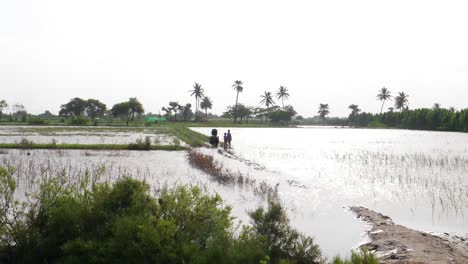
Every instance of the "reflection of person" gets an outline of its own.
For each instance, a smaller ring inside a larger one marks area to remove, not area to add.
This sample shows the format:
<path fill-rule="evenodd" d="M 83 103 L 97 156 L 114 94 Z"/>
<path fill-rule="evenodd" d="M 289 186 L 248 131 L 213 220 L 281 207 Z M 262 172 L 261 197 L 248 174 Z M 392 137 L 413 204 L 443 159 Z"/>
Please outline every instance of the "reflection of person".
<path fill-rule="evenodd" d="M 228 138 L 227 133 L 224 133 L 224 139 L 223 144 L 225 151 L 227 148 L 228 142 Z"/>
<path fill-rule="evenodd" d="M 227 136 L 227 140 L 228 146 L 230 149 L 231 147 L 232 136 L 230 130 L 228 130 Z"/>
<path fill-rule="evenodd" d="M 217 129 L 212 129 L 211 133 L 210 142 L 211 146 L 214 147 L 218 147 L 219 141 L 219 137 L 217 135 Z"/>

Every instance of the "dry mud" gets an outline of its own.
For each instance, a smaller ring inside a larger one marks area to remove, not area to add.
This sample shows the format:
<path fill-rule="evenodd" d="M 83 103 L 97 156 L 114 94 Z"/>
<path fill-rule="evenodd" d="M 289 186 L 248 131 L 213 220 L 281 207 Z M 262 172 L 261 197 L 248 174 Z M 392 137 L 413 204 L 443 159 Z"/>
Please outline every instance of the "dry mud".
<path fill-rule="evenodd" d="M 367 232 L 371 241 L 363 245 L 370 250 L 385 264 L 408 263 L 406 264 L 427 263 L 468 263 L 468 239 L 456 236 L 451 236 L 447 234 L 433 234 L 414 230 L 394 223 L 389 217 L 363 207 L 350 207 L 351 211 L 355 213 L 357 217 L 370 225 L 370 229 Z"/>

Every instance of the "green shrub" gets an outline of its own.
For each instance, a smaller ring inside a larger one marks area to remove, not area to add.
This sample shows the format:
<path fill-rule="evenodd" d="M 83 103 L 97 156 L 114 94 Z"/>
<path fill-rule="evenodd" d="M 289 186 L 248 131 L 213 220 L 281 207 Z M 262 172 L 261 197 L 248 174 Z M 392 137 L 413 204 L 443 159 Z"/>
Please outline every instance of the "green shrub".
<path fill-rule="evenodd" d="M 47 120 L 43 119 L 39 117 L 32 117 L 28 119 L 28 124 L 33 125 L 43 125 L 47 124 Z"/>
<path fill-rule="evenodd" d="M 128 145 L 128 149 L 131 150 L 151 150 L 151 144 L 152 146 L 151 137 L 148 136 L 147 135 L 143 141 L 141 138 L 137 139 L 135 143 L 132 143 Z"/>
<path fill-rule="evenodd" d="M 74 116 L 69 119 L 69 120 L 70 125 L 75 125 L 77 126 L 86 125 L 88 124 L 90 120 L 86 117 L 81 115 L 77 116 Z"/>
<path fill-rule="evenodd" d="M 250 213 L 252 220 L 252 227 L 243 226 L 241 230 L 236 230 L 230 207 L 225 205 L 219 195 L 206 195 L 197 187 L 184 187 L 164 188 L 156 193 L 150 192 L 150 186 L 144 182 L 125 177 L 120 179 L 113 184 L 98 182 L 99 177 L 92 177 L 88 171 L 78 183 L 72 184 L 65 173 L 51 177 L 47 177 L 40 183 L 38 191 L 28 194 L 31 199 L 20 205 L 14 198 L 16 188 L 14 168 L 7 169 L 0 167 L 0 242 L 0 263 L 228 263 L 274 264 L 281 263 L 322 263 L 320 250 L 309 237 L 300 234 L 290 226 L 286 213 L 279 203 L 271 202 L 266 210 L 262 208 Z M 376 262 L 341 262 L 371 264 Z"/>

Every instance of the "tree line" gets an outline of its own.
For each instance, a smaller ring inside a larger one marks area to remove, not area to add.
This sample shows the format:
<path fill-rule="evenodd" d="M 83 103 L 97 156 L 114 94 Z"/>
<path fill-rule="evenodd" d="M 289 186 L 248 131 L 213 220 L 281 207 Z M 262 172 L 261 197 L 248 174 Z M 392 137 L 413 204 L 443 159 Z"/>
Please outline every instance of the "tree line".
<path fill-rule="evenodd" d="M 244 92 L 244 82 L 240 80 L 235 80 L 232 86 L 235 93 L 235 103 L 227 107 L 221 118 L 232 118 L 234 123 L 247 122 L 252 118 L 278 123 L 284 122 L 286 124 L 292 121 L 297 123 L 323 125 L 358 126 L 362 127 L 373 126 L 382 126 L 413 129 L 459 131 L 467 131 L 466 109 L 457 111 L 453 108 L 446 109 L 441 107 L 437 102 L 432 109 L 428 108 L 409 110 L 409 95 L 402 91 L 393 97 L 390 90 L 384 86 L 378 91 L 376 99 L 381 102 L 379 115 L 362 111 L 357 104 L 349 104 L 350 113 L 347 118 L 329 118 L 331 111 L 329 103 L 320 103 L 318 107 L 317 116 L 305 119 L 297 113 L 292 105 L 284 104 L 289 100 L 290 94 L 288 88 L 281 85 L 276 92 L 266 91 L 260 95 L 260 100 L 258 106 L 247 106 L 240 102 L 240 94 Z M 137 98 L 131 98 L 127 101 L 115 104 L 110 110 L 104 103 L 96 99 L 82 99 L 77 97 L 60 106 L 59 117 L 70 119 L 72 124 L 78 125 L 87 123 L 88 119 L 94 122 L 101 118 L 122 118 L 128 126 L 130 121 L 140 118 L 144 115 L 144 108 Z M 168 105 L 161 108 L 164 114 L 158 116 L 164 116 L 171 121 L 206 121 L 209 117 L 208 110 L 213 108 L 213 100 L 207 96 L 205 90 L 200 83 L 195 82 L 189 93 L 195 100 L 195 111 L 192 111 L 192 103 L 180 104 L 176 101 L 171 101 Z M 10 107 L 9 121 L 25 121 L 28 115 L 24 106 L 20 104 L 15 104 Z M 3 99 L 0 103 L 0 120 L 4 115 L 4 111 L 10 106 Z M 54 116 L 49 110 L 38 117 L 49 118 Z M 385 103 L 393 101 L 393 105 L 384 110 Z M 280 105 L 276 104 L 275 100 L 282 103 Z M 154 115 L 148 112 L 147 116 Z M 32 123 L 36 121 L 31 117 Z M 41 120 L 36 120 L 39 125 Z"/>

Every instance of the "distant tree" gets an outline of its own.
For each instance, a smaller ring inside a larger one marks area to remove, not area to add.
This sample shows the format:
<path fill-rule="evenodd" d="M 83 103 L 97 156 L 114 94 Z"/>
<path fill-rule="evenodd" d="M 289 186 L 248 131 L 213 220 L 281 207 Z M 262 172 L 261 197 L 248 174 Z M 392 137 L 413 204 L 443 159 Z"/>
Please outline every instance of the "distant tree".
<path fill-rule="evenodd" d="M 282 106 L 284 109 L 284 100 L 289 98 L 290 94 L 288 92 L 287 88 L 283 86 L 280 86 L 278 92 L 276 93 L 277 99 L 282 101 Z"/>
<path fill-rule="evenodd" d="M 196 101 L 195 106 L 195 113 L 199 112 L 198 111 L 199 103 L 201 98 L 203 98 L 204 94 L 204 90 L 201 85 L 195 82 L 193 86 L 193 90 L 189 91 L 191 92 L 191 96 L 194 96 Z"/>
<path fill-rule="evenodd" d="M 27 113 L 26 109 L 25 109 L 24 105 L 17 103 L 11 106 L 11 117 L 15 119 L 15 120 L 19 120 L 26 121 Z"/>
<path fill-rule="evenodd" d="M 144 109 L 142 105 L 137 98 L 129 98 L 129 102 L 128 100 L 132 121 L 135 117 L 135 116 L 140 115 L 144 113 Z"/>
<path fill-rule="evenodd" d="M 3 110 L 7 108 L 8 106 L 7 102 L 5 100 L 1 100 L 0 103 L 0 121 L 3 115 Z"/>
<path fill-rule="evenodd" d="M 394 107 L 389 107 L 388 110 L 390 113 L 393 113 L 395 109 Z"/>
<path fill-rule="evenodd" d="M 208 97 L 204 97 L 201 103 L 200 104 L 201 109 L 204 109 L 206 114 L 206 118 L 208 118 L 208 109 L 212 109 L 213 104 L 212 103 L 211 99 Z"/>
<path fill-rule="evenodd" d="M 377 97 L 378 100 L 382 101 L 381 112 L 382 115 L 384 103 L 388 100 L 392 99 L 391 98 L 391 92 L 385 87 L 384 87 L 380 89 L 378 94 Z"/>
<path fill-rule="evenodd" d="M 290 105 L 278 110 L 272 111 L 266 114 L 266 117 L 270 119 L 270 121 L 275 123 L 282 122 L 287 122 L 291 121 L 292 117 L 297 114 L 297 113 L 294 108 Z"/>
<path fill-rule="evenodd" d="M 98 100 L 94 99 L 89 99 L 86 101 L 85 110 L 86 114 L 91 120 L 95 120 L 95 118 L 104 116 L 105 113 L 107 109 L 107 106 L 103 103 Z"/>
<path fill-rule="evenodd" d="M 174 120 L 177 121 L 177 112 L 179 111 L 180 107 L 179 103 L 174 101 L 170 102 L 169 103 L 169 108 L 173 113 L 174 111 Z"/>
<path fill-rule="evenodd" d="M 194 115 L 193 114 L 192 110 L 191 109 L 191 105 L 192 104 L 188 103 L 183 107 L 183 111 L 182 113 L 184 121 L 186 121 L 190 119 L 190 116 Z"/>
<path fill-rule="evenodd" d="M 50 118 L 55 116 L 48 110 L 45 110 L 45 112 L 39 115 L 44 118 Z"/>
<path fill-rule="evenodd" d="M 86 101 L 80 98 L 76 97 L 76 98 L 71 99 L 67 104 L 61 105 L 61 108 L 59 112 L 59 116 L 65 117 L 78 116 L 84 115 L 84 113 L 87 103 Z"/>
<path fill-rule="evenodd" d="M 433 107 L 431 108 L 434 110 L 440 110 L 441 108 L 441 104 L 439 103 L 434 103 Z"/>
<path fill-rule="evenodd" d="M 121 117 L 125 119 L 126 120 L 126 124 L 127 126 L 129 125 L 129 121 L 131 117 L 129 102 L 123 102 L 114 105 L 111 110 L 112 114 L 112 116 L 117 117 Z"/>
<path fill-rule="evenodd" d="M 399 92 L 397 96 L 395 98 L 395 107 L 396 109 L 401 111 L 408 107 L 408 99 L 409 95 L 408 95 L 403 92 Z"/>
<path fill-rule="evenodd" d="M 112 116 L 125 118 L 127 127 L 129 125 L 129 121 L 134 119 L 135 116 L 143 114 L 144 112 L 143 106 L 141 104 L 136 98 L 130 98 L 129 101 L 120 103 L 114 105 L 111 110 Z"/>
<path fill-rule="evenodd" d="M 348 108 L 352 110 L 351 111 L 350 116 L 354 116 L 358 114 L 361 110 L 360 108 L 359 110 L 359 106 L 354 104 L 350 104 Z"/>
<path fill-rule="evenodd" d="M 275 103 L 272 96 L 272 93 L 270 92 L 265 91 L 263 95 L 261 95 L 262 101 L 261 99 L 260 104 L 262 104 L 266 106 L 268 108 L 274 104 Z"/>
<path fill-rule="evenodd" d="M 232 86 L 236 92 L 236 101 L 234 109 L 234 115 L 233 113 L 234 119 L 234 123 L 238 122 L 237 121 L 237 111 L 238 101 L 239 93 L 243 92 L 243 82 L 239 80 L 236 80 Z"/>
<path fill-rule="evenodd" d="M 319 107 L 318 113 L 320 117 L 322 120 L 326 118 L 326 116 L 330 113 L 329 109 L 329 105 L 327 104 L 320 104 Z"/>

